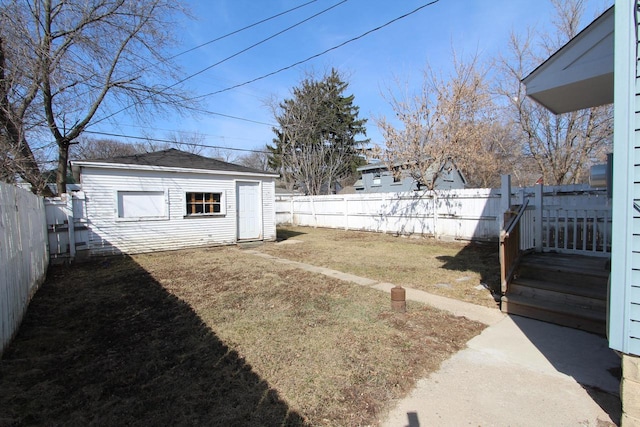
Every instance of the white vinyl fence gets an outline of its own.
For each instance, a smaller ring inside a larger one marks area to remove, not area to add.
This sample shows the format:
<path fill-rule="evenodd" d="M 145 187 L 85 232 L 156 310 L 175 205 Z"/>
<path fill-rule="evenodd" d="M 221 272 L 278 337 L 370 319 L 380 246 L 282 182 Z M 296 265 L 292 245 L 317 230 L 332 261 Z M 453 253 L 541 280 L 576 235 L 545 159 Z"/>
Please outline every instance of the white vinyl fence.
<path fill-rule="evenodd" d="M 51 197 L 44 200 L 46 212 L 46 221 L 48 232 L 50 258 L 53 263 L 70 262 L 80 255 L 86 254 L 88 247 L 88 234 L 85 203 L 85 197 L 83 192 L 79 191 L 69 194 L 63 194 L 58 197 Z"/>
<path fill-rule="evenodd" d="M 484 189 L 469 189 L 422 193 L 412 192 L 338 195 L 320 196 L 300 196 L 276 201 L 277 223 L 282 224 L 370 231 L 407 235 L 422 235 L 471 240 L 492 240 L 498 235 L 499 225 L 497 221 L 500 202 L 500 190 Z"/>
<path fill-rule="evenodd" d="M 535 233 L 531 230 L 522 230 L 523 238 L 530 239 L 532 247 L 547 251 L 572 252 L 606 254 L 610 252 L 611 230 L 611 206 L 605 190 L 594 189 L 585 185 L 545 186 L 539 201 L 536 197 L 536 188 L 511 188 L 509 200 L 501 200 L 503 189 L 468 189 L 419 193 L 415 192 L 283 197 L 276 200 L 277 223 L 305 226 L 371 231 L 404 235 L 422 235 L 448 239 L 498 241 L 502 218 L 507 206 L 522 204 L 525 199 L 529 200 L 528 224 L 542 224 L 542 231 Z"/>
<path fill-rule="evenodd" d="M 23 189 L 0 182 L 0 355 L 16 332 L 20 324 L 32 296 L 45 278 L 49 260 L 45 211 L 43 199 Z"/>

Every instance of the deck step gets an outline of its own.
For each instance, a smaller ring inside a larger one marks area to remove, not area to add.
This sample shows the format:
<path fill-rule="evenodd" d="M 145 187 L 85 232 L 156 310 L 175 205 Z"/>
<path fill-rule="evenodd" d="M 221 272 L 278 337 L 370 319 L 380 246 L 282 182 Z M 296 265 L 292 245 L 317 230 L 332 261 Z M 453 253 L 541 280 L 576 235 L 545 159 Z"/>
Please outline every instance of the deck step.
<path fill-rule="evenodd" d="M 583 283 L 606 283 L 610 270 L 609 259 L 605 257 L 589 257 L 566 254 L 546 253 L 536 253 L 524 256 L 521 261 L 519 268 L 522 276 L 529 278 L 541 278 L 545 280 L 557 280 L 561 281 L 575 276 L 583 279 Z M 543 275 L 543 277 L 535 277 L 533 276 Z"/>
<path fill-rule="evenodd" d="M 586 331 L 604 335 L 606 331 L 606 308 L 602 309 L 596 308 L 585 308 L 569 304 L 542 300 L 516 294 L 510 294 L 502 297 L 501 308 L 503 312 L 510 314 L 519 315 Z"/>
<path fill-rule="evenodd" d="M 519 277 L 510 284 L 508 295 L 515 294 L 546 301 L 572 305 L 580 307 L 589 308 L 606 309 L 607 299 L 607 290 L 606 283 L 596 286 L 584 286 L 579 282 L 575 282 L 571 284 L 563 283 L 553 283 L 546 281 Z"/>

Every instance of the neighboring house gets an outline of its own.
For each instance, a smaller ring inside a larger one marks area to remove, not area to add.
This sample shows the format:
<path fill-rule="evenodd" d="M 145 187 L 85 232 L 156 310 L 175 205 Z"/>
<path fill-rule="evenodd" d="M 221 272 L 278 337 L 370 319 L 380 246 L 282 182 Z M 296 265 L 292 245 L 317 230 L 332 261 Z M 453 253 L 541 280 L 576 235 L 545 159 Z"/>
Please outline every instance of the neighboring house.
<path fill-rule="evenodd" d="M 277 174 L 265 172 L 173 149 L 158 152 L 90 161 L 76 161 L 72 163 L 72 169 L 85 197 L 85 212 L 89 237 L 87 242 L 89 255 L 124 253 L 128 254 L 199 246 L 232 244 L 243 241 L 275 240 L 275 181 Z"/>
<path fill-rule="evenodd" d="M 614 112 L 612 223 L 612 246 L 610 288 L 608 307 L 608 345 L 622 354 L 623 362 L 622 396 L 623 410 L 622 425 L 640 425 L 640 325 L 640 187 L 639 183 L 640 171 L 640 110 L 637 103 L 640 98 L 638 35 L 639 11 L 640 3 L 636 0 L 617 0 L 614 7 L 609 9 L 524 79 L 528 95 L 555 113 L 562 113 L 613 102 Z"/>
<path fill-rule="evenodd" d="M 300 196 L 304 195 L 303 193 L 297 190 L 290 190 L 276 186 L 275 189 L 275 193 L 276 197 L 289 197 Z"/>
<path fill-rule="evenodd" d="M 361 173 L 361 178 L 354 184 L 355 192 L 362 193 L 403 192 L 424 189 L 430 187 L 430 183 L 420 183 L 410 176 L 407 171 L 402 172 L 400 177 L 396 174 L 392 173 L 386 165 L 380 162 L 365 165 L 357 168 L 357 171 Z M 437 171 L 438 165 L 435 163 L 430 166 L 428 174 L 432 176 L 437 172 L 437 176 L 434 189 L 439 190 L 461 189 L 465 188 L 466 181 L 461 171 L 457 168 L 453 162 L 448 161 Z"/>

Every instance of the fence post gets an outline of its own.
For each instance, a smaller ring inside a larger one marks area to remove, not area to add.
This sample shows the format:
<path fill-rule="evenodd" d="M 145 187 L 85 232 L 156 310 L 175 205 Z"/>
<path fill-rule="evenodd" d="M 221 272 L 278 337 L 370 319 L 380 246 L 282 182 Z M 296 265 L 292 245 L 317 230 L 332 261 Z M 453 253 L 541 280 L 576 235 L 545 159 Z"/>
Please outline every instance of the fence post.
<path fill-rule="evenodd" d="M 432 190 L 432 200 L 433 206 L 432 210 L 433 220 L 433 226 L 434 238 L 436 238 L 437 239 L 439 235 L 438 230 L 438 209 L 437 205 L 438 201 L 436 190 Z"/>
<path fill-rule="evenodd" d="M 543 189 L 543 184 L 541 183 L 535 186 L 535 230 L 534 228 L 535 248 L 536 252 L 543 252 Z"/>
<path fill-rule="evenodd" d="M 315 195 L 311 195 L 310 197 L 309 195 L 311 202 L 312 214 L 314 221 L 314 228 L 317 228 L 317 217 L 315 207 Z"/>
<path fill-rule="evenodd" d="M 386 203 L 386 196 L 385 198 L 386 193 L 381 193 L 381 210 L 382 208 L 381 215 L 381 219 L 383 223 L 382 228 L 384 234 L 388 233 L 387 232 L 387 217 L 386 212 L 387 208 Z"/>
<path fill-rule="evenodd" d="M 63 193 L 61 196 L 61 200 L 65 201 L 65 211 L 67 219 L 68 230 L 69 252 L 69 260 L 70 262 L 74 259 L 76 254 L 75 239 L 75 226 L 73 204 L 73 199 L 70 193 Z"/>
<path fill-rule="evenodd" d="M 501 194 L 500 211 L 498 217 L 499 225 L 499 229 L 503 231 L 504 227 L 505 213 L 510 210 L 511 204 L 511 178 L 508 174 L 506 175 L 501 175 Z"/>
<path fill-rule="evenodd" d="M 345 226 L 345 230 L 349 230 L 348 223 L 348 217 L 349 219 L 348 210 L 348 198 L 345 194 L 344 197 L 344 216 Z"/>
<path fill-rule="evenodd" d="M 290 224 L 294 226 L 296 225 L 294 221 L 294 197 L 292 196 L 290 196 Z"/>

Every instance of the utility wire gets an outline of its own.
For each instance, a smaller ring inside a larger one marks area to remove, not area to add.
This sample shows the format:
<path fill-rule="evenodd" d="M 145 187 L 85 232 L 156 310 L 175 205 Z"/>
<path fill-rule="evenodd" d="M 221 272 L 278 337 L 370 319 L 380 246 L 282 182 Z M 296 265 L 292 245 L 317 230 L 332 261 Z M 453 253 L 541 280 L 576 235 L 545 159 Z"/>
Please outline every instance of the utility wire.
<path fill-rule="evenodd" d="M 194 108 L 193 110 L 199 112 L 211 115 L 214 115 L 237 120 L 242 121 L 273 127 L 277 126 L 276 124 L 258 121 L 246 118 L 235 116 L 207 110 Z"/>
<path fill-rule="evenodd" d="M 242 83 L 228 87 L 224 89 L 195 97 L 190 100 L 194 100 L 232 90 L 266 78 L 307 62 L 362 38 L 370 34 L 386 27 L 396 22 L 414 14 L 425 8 L 433 5 L 439 2 L 439 0 L 434 0 L 409 12 L 391 20 L 362 34 L 330 48 L 324 51 L 297 62 L 288 66 Z M 245 121 L 272 126 L 274 125 L 248 119 L 202 110 L 202 112 Z M 128 137 L 130 136 L 95 132 L 85 130 L 84 132 L 110 136 Z M 132 105 L 103 118 L 93 124 L 113 116 L 136 104 Z M 235 149 L 236 150 L 264 153 L 264 151 Z M 140 137 L 129 137 L 134 139 L 147 139 Z M 214 148 L 230 149 L 230 148 L 210 146 Z M 160 142 L 172 142 L 170 141 L 165 141 L 157 140 Z"/>
<path fill-rule="evenodd" d="M 160 131 L 167 132 L 169 136 L 173 134 L 178 135 L 192 135 L 206 139 L 210 138 L 222 140 L 231 139 L 235 140 L 252 141 L 259 141 L 254 138 L 245 137 L 247 138 L 232 136 L 220 135 L 208 133 L 204 133 L 197 131 L 189 131 L 174 129 L 161 128 L 153 126 L 148 126 L 136 124 L 131 124 L 119 123 L 118 128 L 122 127 L 142 129 L 156 131 Z M 126 132 L 128 131 L 122 130 L 110 130 L 113 132 Z M 99 130 L 95 130 L 95 132 L 100 132 Z"/>
<path fill-rule="evenodd" d="M 270 36 L 255 43 L 229 56 L 186 77 L 158 91 L 161 93 L 176 86 L 205 72 L 212 68 L 217 66 L 272 39 L 327 12 L 347 2 L 349 0 L 343 0 L 317 13 L 282 30 L 275 33 Z M 93 122 L 92 124 L 97 124 L 118 114 L 155 96 L 155 94 L 151 94 L 138 101 L 132 103 L 109 115 L 103 117 Z M 199 97 L 194 97 L 186 100 L 186 101 L 201 98 Z"/>
<path fill-rule="evenodd" d="M 176 58 L 180 56 L 205 46 L 221 40 L 256 26 L 291 12 L 308 5 L 317 1 L 318 0 L 312 0 L 308 2 L 292 8 L 285 11 L 269 17 L 248 25 L 239 29 L 213 39 L 191 48 L 172 56 L 161 62 L 165 62 Z"/>
<path fill-rule="evenodd" d="M 142 68 L 140 71 L 145 71 L 160 64 L 165 63 L 183 55 L 205 46 L 239 33 L 289 13 L 313 3 L 319 0 L 312 0 L 295 7 L 294 7 L 251 24 L 203 43 L 176 54 L 165 59 L 162 59 L 147 66 Z"/>
<path fill-rule="evenodd" d="M 285 71 L 319 57 L 325 54 L 365 37 L 370 34 L 388 26 L 398 21 L 416 13 L 425 8 L 439 2 L 439 0 L 434 0 L 417 8 L 384 24 L 365 32 L 360 35 L 334 46 L 319 53 L 285 67 L 250 80 L 216 91 L 207 94 L 194 97 L 188 100 L 195 100 L 225 92 L 247 85 Z"/>
<path fill-rule="evenodd" d="M 266 151 L 249 149 L 234 148 L 221 146 L 207 145 L 195 143 L 156 138 L 144 137 L 127 135 L 114 133 L 94 131 L 90 131 L 84 130 L 85 133 L 107 136 L 119 137 L 123 138 L 150 141 L 163 142 L 173 144 L 185 145 L 197 147 L 219 149 L 237 151 L 270 154 Z"/>

